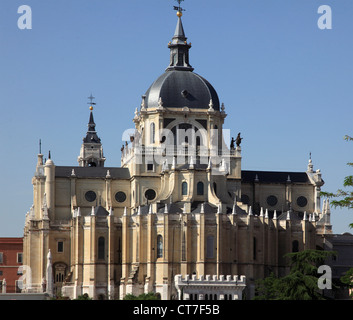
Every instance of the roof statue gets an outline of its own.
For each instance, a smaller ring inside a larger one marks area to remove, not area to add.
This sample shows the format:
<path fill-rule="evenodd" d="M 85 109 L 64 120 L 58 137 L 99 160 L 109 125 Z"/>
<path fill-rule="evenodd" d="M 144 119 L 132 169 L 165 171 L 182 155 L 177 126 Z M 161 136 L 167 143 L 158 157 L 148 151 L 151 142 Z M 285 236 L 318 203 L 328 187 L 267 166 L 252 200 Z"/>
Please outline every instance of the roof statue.
<path fill-rule="evenodd" d="M 243 139 L 242 137 L 241 139 L 241 133 L 239 133 L 236 139 L 236 143 L 237 147 L 240 147 L 241 143 Z"/>

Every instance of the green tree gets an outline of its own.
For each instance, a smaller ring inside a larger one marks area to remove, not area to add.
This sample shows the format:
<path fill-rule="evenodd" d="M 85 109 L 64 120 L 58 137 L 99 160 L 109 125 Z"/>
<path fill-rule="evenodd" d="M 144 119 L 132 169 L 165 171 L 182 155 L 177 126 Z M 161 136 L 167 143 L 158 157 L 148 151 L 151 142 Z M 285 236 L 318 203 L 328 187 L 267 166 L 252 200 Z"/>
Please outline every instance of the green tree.
<path fill-rule="evenodd" d="M 329 256 L 334 255 L 334 252 L 317 250 L 305 250 L 301 252 L 291 253 L 286 255 L 290 260 L 290 273 L 282 278 L 278 278 L 273 274 L 266 278 L 257 282 L 256 285 L 256 295 L 255 300 L 322 300 L 324 298 L 318 289 L 318 283 L 319 275 L 317 271 L 319 265 L 322 265 Z"/>
<path fill-rule="evenodd" d="M 353 176 L 351 175 L 344 178 L 343 186 L 345 189 L 339 189 L 336 193 L 326 192 L 321 192 L 321 195 L 330 198 L 337 199 L 331 201 L 331 205 L 336 208 L 338 207 L 343 208 L 353 209 L 353 191 L 347 190 L 347 189 L 348 188 L 353 187 Z M 347 141 L 353 141 L 353 138 L 347 135 L 343 138 Z M 353 163 L 350 162 L 346 165 L 353 167 Z M 353 222 L 351 225 L 350 223 L 350 228 L 353 228 Z"/>
<path fill-rule="evenodd" d="M 352 290 L 350 295 L 353 299 L 353 268 L 352 268 L 348 270 L 345 275 L 340 278 L 341 282 L 344 284 L 345 284 Z"/>

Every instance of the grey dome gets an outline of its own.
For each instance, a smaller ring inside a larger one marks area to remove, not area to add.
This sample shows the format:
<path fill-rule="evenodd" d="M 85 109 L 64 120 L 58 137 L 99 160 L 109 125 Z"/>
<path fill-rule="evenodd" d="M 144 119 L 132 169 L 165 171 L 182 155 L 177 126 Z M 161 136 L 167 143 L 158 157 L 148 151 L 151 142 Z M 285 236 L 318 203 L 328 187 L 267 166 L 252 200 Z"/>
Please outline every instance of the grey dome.
<path fill-rule="evenodd" d="M 148 90 L 145 95 L 145 108 L 154 108 L 158 107 L 159 98 L 162 98 L 163 106 L 167 108 L 184 108 L 184 107 L 200 109 L 208 109 L 210 102 L 212 98 L 214 110 L 220 110 L 220 105 L 218 96 L 215 90 L 209 82 L 199 75 L 191 71 L 179 70 L 168 70 L 157 79 Z"/>

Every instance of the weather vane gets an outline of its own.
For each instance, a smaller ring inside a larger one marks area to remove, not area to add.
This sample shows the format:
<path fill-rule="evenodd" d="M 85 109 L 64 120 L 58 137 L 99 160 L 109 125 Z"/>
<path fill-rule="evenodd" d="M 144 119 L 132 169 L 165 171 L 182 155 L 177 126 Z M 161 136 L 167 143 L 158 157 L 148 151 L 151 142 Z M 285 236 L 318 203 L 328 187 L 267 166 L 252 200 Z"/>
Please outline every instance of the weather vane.
<path fill-rule="evenodd" d="M 88 103 L 90 106 L 90 110 L 93 110 L 93 106 L 97 104 L 92 101 L 96 98 L 94 97 L 93 96 L 91 93 L 90 97 L 87 98 L 91 101 Z"/>
<path fill-rule="evenodd" d="M 181 7 L 181 3 L 185 0 L 174 0 L 178 2 L 179 6 L 174 6 L 174 10 L 178 11 L 177 12 L 178 17 L 179 15 L 182 16 L 182 12 L 185 11 L 187 11 Z"/>

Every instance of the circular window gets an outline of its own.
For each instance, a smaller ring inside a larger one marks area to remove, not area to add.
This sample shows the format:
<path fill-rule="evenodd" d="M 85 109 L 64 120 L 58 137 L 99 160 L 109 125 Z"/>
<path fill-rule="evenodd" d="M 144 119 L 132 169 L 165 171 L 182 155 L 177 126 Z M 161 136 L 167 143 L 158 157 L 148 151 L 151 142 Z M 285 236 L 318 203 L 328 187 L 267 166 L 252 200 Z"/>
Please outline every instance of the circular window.
<path fill-rule="evenodd" d="M 241 202 L 245 204 L 249 204 L 250 202 L 249 196 L 248 196 L 244 194 L 244 195 L 241 196 Z"/>
<path fill-rule="evenodd" d="M 88 191 L 87 193 L 86 191 L 85 198 L 88 202 L 92 202 L 96 200 L 96 193 L 93 191 Z"/>
<path fill-rule="evenodd" d="M 156 197 L 156 192 L 154 190 L 150 189 L 148 189 L 145 193 L 145 197 L 150 201 L 155 199 Z"/>
<path fill-rule="evenodd" d="M 274 206 L 278 203 L 278 200 L 276 196 L 270 195 L 272 196 L 267 197 L 267 203 L 268 205 L 273 207 Z"/>
<path fill-rule="evenodd" d="M 297 198 L 297 205 L 301 207 L 305 207 L 306 206 L 308 202 L 306 197 L 302 196 L 301 196 Z"/>
<path fill-rule="evenodd" d="M 127 197 L 126 198 L 126 194 L 123 192 L 117 192 L 115 195 L 115 197 L 116 201 L 120 203 L 125 202 Z"/>

